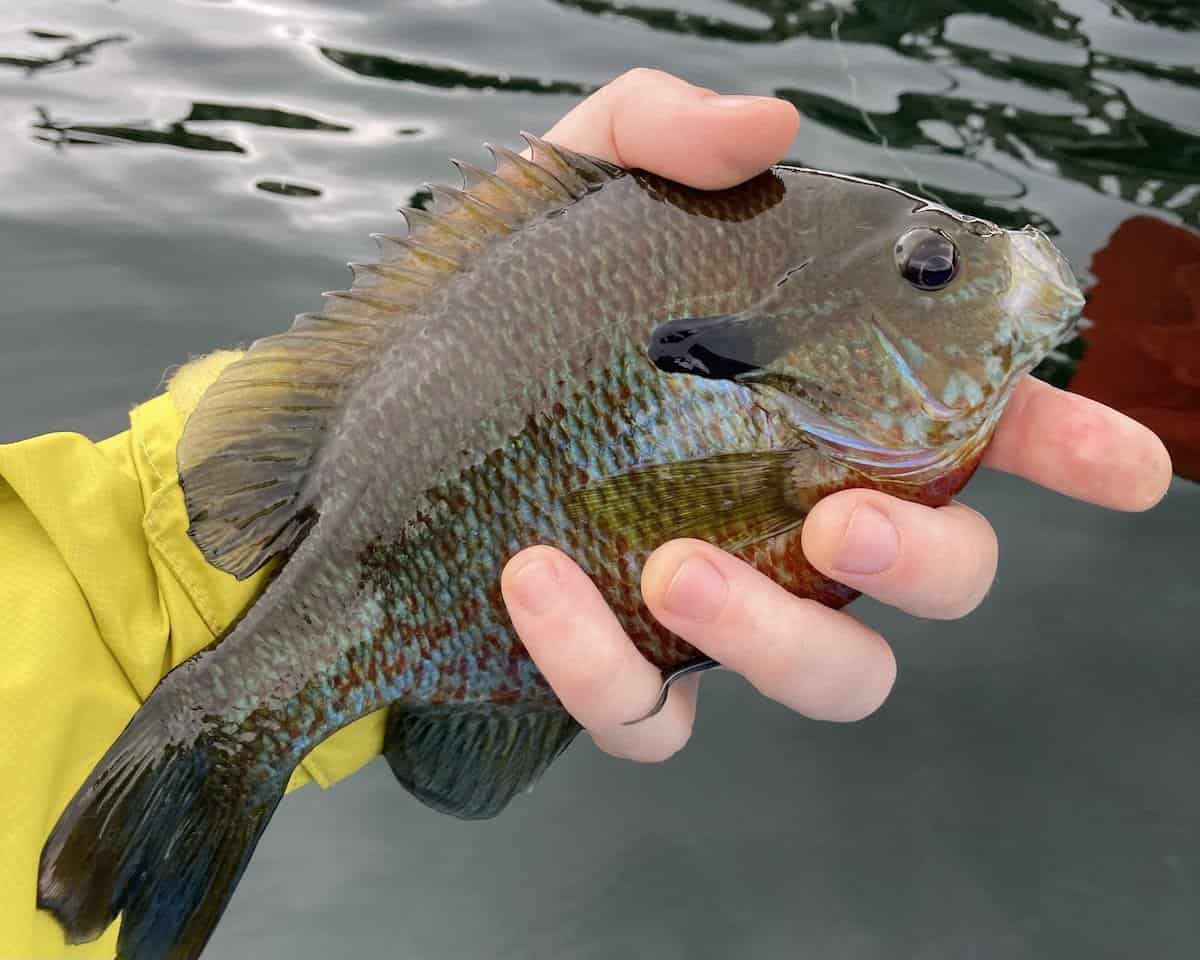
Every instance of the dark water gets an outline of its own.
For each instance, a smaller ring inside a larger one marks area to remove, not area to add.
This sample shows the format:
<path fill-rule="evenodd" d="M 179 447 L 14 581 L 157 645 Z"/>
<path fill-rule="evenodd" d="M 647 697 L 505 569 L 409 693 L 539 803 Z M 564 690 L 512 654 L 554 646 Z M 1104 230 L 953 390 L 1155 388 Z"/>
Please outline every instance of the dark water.
<path fill-rule="evenodd" d="M 1012 226 L 1032 222 L 1052 231 L 1081 274 L 1121 223 L 1141 213 L 1171 224 L 1200 225 L 1200 4 L 1186 0 L 693 2 L 664 7 L 585 0 L 470 2 L 7 2 L 0 24 L 0 441 L 64 427 L 98 436 L 122 428 L 126 409 L 155 391 L 165 369 L 193 355 L 279 330 L 321 290 L 345 285 L 344 261 L 372 256 L 369 232 L 395 230 L 393 207 L 448 173 L 447 156 L 481 159 L 480 141 L 545 129 L 583 95 L 631 65 L 654 65 L 720 90 L 787 96 L 806 117 L 791 160 L 895 181 Z M 432 814 L 402 793 L 379 763 L 326 794 L 310 788 L 284 803 L 206 956 L 467 958 L 754 957 L 884 958 L 1193 957 L 1200 955 L 1200 656 L 1196 545 L 1200 531 L 1200 487 L 1178 480 L 1165 504 L 1147 517 L 1111 516 L 991 475 L 974 483 L 967 498 L 998 525 L 1004 553 L 998 585 L 980 611 L 959 624 L 920 623 L 866 603 L 858 610 L 896 644 L 902 674 L 892 702 L 873 720 L 846 728 L 809 723 L 757 698 L 733 677 L 709 679 L 694 744 L 678 759 L 654 769 L 611 761 L 581 744 L 554 768 L 538 791 L 494 823 L 464 824 Z M 1047 374 L 1069 374 L 1069 355 Z"/>

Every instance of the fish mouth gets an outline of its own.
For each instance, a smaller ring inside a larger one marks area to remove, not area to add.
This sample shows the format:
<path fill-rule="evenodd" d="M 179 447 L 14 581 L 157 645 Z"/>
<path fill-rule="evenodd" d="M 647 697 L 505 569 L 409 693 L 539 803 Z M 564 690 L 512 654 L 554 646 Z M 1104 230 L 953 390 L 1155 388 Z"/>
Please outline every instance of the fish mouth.
<path fill-rule="evenodd" d="M 1014 254 L 1012 279 L 1006 307 L 1027 347 L 1033 351 L 1047 352 L 1070 336 L 1085 303 L 1085 299 L 1070 264 L 1045 234 L 1030 224 L 1021 230 L 1008 232 Z"/>

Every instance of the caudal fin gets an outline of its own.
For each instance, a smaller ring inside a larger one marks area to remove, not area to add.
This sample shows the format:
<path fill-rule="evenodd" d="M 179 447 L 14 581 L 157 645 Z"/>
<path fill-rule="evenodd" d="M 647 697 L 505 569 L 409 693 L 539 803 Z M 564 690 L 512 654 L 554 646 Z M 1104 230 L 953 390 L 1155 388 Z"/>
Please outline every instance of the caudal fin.
<path fill-rule="evenodd" d="M 120 913 L 122 917 L 116 960 L 196 960 L 207 943 L 283 792 L 288 774 L 266 786 L 259 780 L 250 785 L 224 752 L 212 749 L 203 737 L 187 746 L 167 740 L 163 721 L 149 704 L 139 712 L 64 810 L 41 853 L 37 905 L 55 915 L 71 945 L 96 940 Z"/>

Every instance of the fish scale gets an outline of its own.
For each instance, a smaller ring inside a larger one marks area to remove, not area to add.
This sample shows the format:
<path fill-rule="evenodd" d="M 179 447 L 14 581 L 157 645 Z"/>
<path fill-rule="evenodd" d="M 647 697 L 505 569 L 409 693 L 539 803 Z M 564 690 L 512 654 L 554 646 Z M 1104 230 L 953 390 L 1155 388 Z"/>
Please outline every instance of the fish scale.
<path fill-rule="evenodd" d="M 38 897 L 74 942 L 95 938 L 120 913 L 119 960 L 195 959 L 204 947 L 297 763 L 328 735 L 369 712 L 389 708 L 384 753 L 399 782 L 427 805 L 466 819 L 493 816 L 546 769 L 579 731 L 517 638 L 498 587 L 505 562 L 536 542 L 563 548 L 590 576 L 639 650 L 664 672 L 696 662 L 697 651 L 654 620 L 640 594 L 640 572 L 649 553 L 672 536 L 698 536 L 730 549 L 792 592 L 839 608 L 855 594 L 809 566 L 800 547 L 803 518 L 820 497 L 848 486 L 869 486 L 927 504 L 945 504 L 971 475 L 1014 382 L 1065 335 L 1082 301 L 1065 265 L 1040 233 L 1003 231 L 881 184 L 813 171 L 777 167 L 733 189 L 706 193 L 529 139 L 532 162 L 497 147 L 495 175 L 462 164 L 465 191 L 434 187 L 435 211 L 409 213 L 409 238 L 380 237 L 381 264 L 355 264 L 353 289 L 328 295 L 323 313 L 301 314 L 291 331 L 259 341 L 222 373 L 187 423 L 177 456 L 194 541 L 212 564 L 243 578 L 278 556 L 270 583 L 222 638 L 166 675 L 66 808 L 43 850 Z M 940 256 L 933 287 L 911 257 Z"/>

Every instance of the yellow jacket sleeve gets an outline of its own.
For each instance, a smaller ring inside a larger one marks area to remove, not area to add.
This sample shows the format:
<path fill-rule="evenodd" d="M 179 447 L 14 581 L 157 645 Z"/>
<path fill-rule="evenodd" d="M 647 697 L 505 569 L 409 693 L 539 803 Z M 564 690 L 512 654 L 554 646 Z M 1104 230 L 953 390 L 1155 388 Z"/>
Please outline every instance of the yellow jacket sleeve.
<path fill-rule="evenodd" d="M 36 909 L 37 864 L 42 846 L 63 807 L 163 674 L 217 636 L 257 594 L 262 574 L 241 583 L 207 564 L 186 534 L 188 522 L 175 468 L 175 449 L 185 417 L 220 370 L 239 355 L 226 352 L 195 361 L 179 371 L 166 393 L 132 410 L 129 431 L 95 444 L 79 434 L 53 434 L 0 446 L 0 957 L 111 960 L 115 950 L 116 925 L 93 944 L 67 948 L 54 918 Z M 314 750 L 292 776 L 289 791 L 313 779 L 324 787 L 352 773 L 381 751 L 385 716 L 381 711 L 344 729 Z"/>

